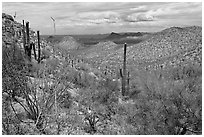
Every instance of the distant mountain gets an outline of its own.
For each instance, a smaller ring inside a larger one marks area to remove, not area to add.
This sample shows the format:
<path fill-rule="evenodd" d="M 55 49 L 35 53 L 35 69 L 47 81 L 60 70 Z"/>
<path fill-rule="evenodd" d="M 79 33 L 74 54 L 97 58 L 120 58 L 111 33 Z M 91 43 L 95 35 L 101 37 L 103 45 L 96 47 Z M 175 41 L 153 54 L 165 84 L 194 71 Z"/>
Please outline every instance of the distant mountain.
<path fill-rule="evenodd" d="M 148 34 L 150 33 L 139 32 L 133 33 L 135 32 L 120 33 L 111 32 L 113 33 L 109 34 L 107 37 L 103 38 L 107 40 L 112 40 L 124 38 L 131 37 L 139 37 L 143 36 L 147 34 Z"/>
<path fill-rule="evenodd" d="M 123 36 L 117 33 L 113 32 L 112 33 L 105 38 L 105 39 L 109 39 L 110 40 L 111 39 L 122 38 Z"/>
<path fill-rule="evenodd" d="M 135 36 L 139 37 L 145 35 L 143 34 L 148 34 L 146 33 L 139 32 L 135 33 L 129 32 L 131 33 L 124 33 L 123 36 L 126 37 L 131 36 Z"/>

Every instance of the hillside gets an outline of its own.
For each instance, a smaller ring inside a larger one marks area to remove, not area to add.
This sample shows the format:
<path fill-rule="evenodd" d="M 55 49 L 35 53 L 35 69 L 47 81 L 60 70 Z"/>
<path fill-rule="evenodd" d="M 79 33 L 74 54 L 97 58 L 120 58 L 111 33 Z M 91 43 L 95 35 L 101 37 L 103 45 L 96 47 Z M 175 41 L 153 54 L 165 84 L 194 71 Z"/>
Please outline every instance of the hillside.
<path fill-rule="evenodd" d="M 135 45 L 132 45 L 128 46 L 127 51 L 127 62 L 129 66 L 137 66 L 139 67 L 144 66 L 145 68 L 152 67 L 157 67 L 160 65 L 159 64 L 165 68 L 167 66 L 171 64 L 179 64 L 182 62 L 188 62 L 188 61 L 192 62 L 196 64 L 200 64 L 202 59 L 202 36 L 201 31 L 202 33 L 202 28 L 193 26 L 194 27 L 182 28 L 174 27 L 166 29 L 160 32 L 155 33 L 146 40 Z M 105 60 L 97 63 L 100 64 L 100 67 L 107 66 L 114 71 L 116 70 L 114 70 L 117 66 L 122 64 L 123 48 L 108 53 L 104 53 L 102 54 L 106 56 L 100 60 Z M 85 57 L 89 58 L 89 56 Z M 105 46 L 109 47 L 108 45 Z"/>

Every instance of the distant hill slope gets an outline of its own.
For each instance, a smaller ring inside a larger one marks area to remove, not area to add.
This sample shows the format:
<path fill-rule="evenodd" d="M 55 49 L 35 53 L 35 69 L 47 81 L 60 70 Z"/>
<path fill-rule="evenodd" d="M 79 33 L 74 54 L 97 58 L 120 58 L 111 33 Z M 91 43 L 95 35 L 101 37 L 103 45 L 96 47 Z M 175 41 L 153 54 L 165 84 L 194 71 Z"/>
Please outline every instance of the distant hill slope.
<path fill-rule="evenodd" d="M 85 50 L 79 55 L 83 58 L 87 59 L 93 63 L 98 66 L 100 64 L 97 64 L 106 60 L 103 59 L 107 58 L 105 57 L 113 53 L 117 49 L 118 45 L 111 41 L 102 41 L 104 42 L 99 42 L 99 43 L 93 46 L 88 49 Z"/>
<path fill-rule="evenodd" d="M 202 27 L 194 26 L 190 27 L 186 27 L 184 28 L 174 27 L 168 28 L 160 32 L 153 34 L 147 39 L 137 44 L 129 46 L 127 49 L 127 60 L 128 66 L 136 66 L 140 67 L 143 66 L 147 68 L 153 65 L 152 67 L 158 66 L 158 64 L 162 64 L 164 67 L 169 65 L 170 64 L 175 64 L 176 61 L 178 65 L 180 62 L 181 64 L 181 60 L 188 62 L 188 61 L 196 63 L 201 63 L 202 57 Z M 116 67 L 122 65 L 123 55 L 123 48 L 119 48 L 118 50 L 114 50 L 101 53 L 105 56 L 100 56 L 99 54 L 98 58 L 102 57 L 101 58 L 96 60 L 100 61 L 95 64 L 99 64 L 99 67 L 103 67 L 107 66 L 114 71 L 115 71 Z M 94 52 L 93 50 L 92 54 L 100 52 L 103 52 L 100 50 Z M 111 43 L 110 45 L 106 45 L 106 47 L 112 46 Z M 86 57 L 88 58 L 91 56 L 87 55 Z M 108 44 L 110 43 L 105 43 Z"/>
<path fill-rule="evenodd" d="M 79 42 L 72 37 L 70 36 L 65 36 L 57 45 L 62 48 L 66 50 L 72 50 L 79 49 L 81 45 L 79 44 L 81 43 L 77 43 Z"/>

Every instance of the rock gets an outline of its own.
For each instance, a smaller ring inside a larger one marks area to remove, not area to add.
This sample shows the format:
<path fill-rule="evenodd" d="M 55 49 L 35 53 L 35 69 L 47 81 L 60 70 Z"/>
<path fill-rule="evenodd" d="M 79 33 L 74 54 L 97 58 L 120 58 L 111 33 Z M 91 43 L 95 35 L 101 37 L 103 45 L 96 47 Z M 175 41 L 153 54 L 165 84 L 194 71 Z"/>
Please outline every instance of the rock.
<path fill-rule="evenodd" d="M 2 19 L 5 20 L 9 20 L 14 21 L 13 17 L 10 15 L 3 13 L 2 14 Z"/>

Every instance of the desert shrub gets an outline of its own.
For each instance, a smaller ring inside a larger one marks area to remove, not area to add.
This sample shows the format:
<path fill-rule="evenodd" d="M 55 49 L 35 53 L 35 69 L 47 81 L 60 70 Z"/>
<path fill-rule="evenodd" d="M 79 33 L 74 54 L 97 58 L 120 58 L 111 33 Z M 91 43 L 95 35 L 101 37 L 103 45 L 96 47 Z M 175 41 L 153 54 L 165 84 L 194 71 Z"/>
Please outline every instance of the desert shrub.
<path fill-rule="evenodd" d="M 160 74 L 165 76 L 165 78 L 168 78 L 174 80 L 178 80 L 187 79 L 199 77 L 202 75 L 202 67 L 195 63 L 189 62 L 185 64 L 181 64 L 180 66 L 170 67 L 165 71 L 164 71 Z"/>
<path fill-rule="evenodd" d="M 18 94 L 19 96 L 20 94 L 20 90 L 24 90 L 26 84 L 25 83 L 26 79 L 25 75 L 27 70 L 27 67 L 23 61 L 24 60 L 24 56 L 21 53 L 20 49 L 15 45 L 13 45 L 17 47 L 15 47 L 15 51 L 13 51 L 13 47 L 8 48 L 3 45 L 2 48 L 2 85 L 3 92 L 12 92 L 13 96 Z"/>
<path fill-rule="evenodd" d="M 188 63 L 187 65 L 183 67 L 183 75 L 185 75 L 185 77 L 189 78 L 193 78 L 202 76 L 202 67 L 197 64 L 192 63 Z"/>
<path fill-rule="evenodd" d="M 42 49 L 41 53 L 42 51 L 41 55 L 41 59 L 46 59 L 50 57 L 52 53 L 47 49 Z"/>
<path fill-rule="evenodd" d="M 49 74 L 53 74 L 54 75 L 59 72 L 56 71 L 58 71 L 59 61 L 57 58 L 49 58 L 51 59 L 47 59 L 45 63 L 45 67 L 44 68 L 46 69 L 46 73 Z"/>
<path fill-rule="evenodd" d="M 174 81 L 174 79 L 169 80 L 169 79 L 163 80 L 157 78 L 154 73 L 140 72 L 139 82 L 141 87 L 141 91 L 138 95 L 138 97 L 135 101 L 135 106 L 132 106 L 127 117 L 127 122 L 137 128 L 135 129 L 140 129 L 138 134 L 201 134 L 202 124 L 202 102 L 202 89 L 201 85 L 202 82 L 201 77 L 197 76 L 187 77 L 185 79 Z"/>
<path fill-rule="evenodd" d="M 88 64 L 82 63 L 78 63 L 75 67 L 79 70 L 81 70 L 85 72 L 88 72 L 90 70 L 90 66 Z"/>
<path fill-rule="evenodd" d="M 100 103 L 101 104 L 110 104 L 118 101 L 118 99 L 119 93 L 116 91 L 114 91 L 104 88 L 100 89 L 99 89 L 94 92 L 96 93 L 94 93 L 92 98 L 96 101 Z"/>
<path fill-rule="evenodd" d="M 67 109 L 71 107 L 72 102 L 72 98 L 70 93 L 68 92 L 63 92 L 59 97 L 58 101 L 59 99 L 59 106 L 63 108 L 67 108 Z"/>
<path fill-rule="evenodd" d="M 109 128 L 108 130 L 108 123 L 110 126 L 111 118 L 112 116 L 116 114 L 117 102 L 117 95 L 113 92 L 104 88 L 102 89 L 97 89 L 97 87 L 95 87 L 89 88 L 91 87 L 83 89 L 80 93 L 80 95 L 77 100 L 77 102 L 82 106 L 78 108 L 80 112 L 83 112 L 85 125 L 84 129 L 87 133 L 96 134 L 100 133 L 101 134 L 105 134 L 105 130 L 111 134 L 113 134 Z"/>
<path fill-rule="evenodd" d="M 29 95 L 25 93 L 30 89 L 28 88 L 27 81 L 28 80 L 26 76 L 27 75 L 29 70 L 27 65 L 26 64 L 26 59 L 22 52 L 18 47 L 19 46 L 15 45 L 15 50 L 11 49 L 14 48 L 12 46 L 8 48 L 8 47 L 3 46 L 3 52 L 2 61 L 3 59 L 2 68 L 2 80 L 3 84 L 2 87 L 4 95 L 3 100 L 3 112 L 2 117 L 3 119 L 2 124 L 4 128 L 5 134 L 27 134 L 29 129 L 29 131 L 35 130 L 31 127 L 28 127 L 27 123 L 23 123 L 22 119 L 24 119 L 26 115 L 26 114 L 16 112 L 16 108 L 12 105 L 17 104 L 18 104 L 25 107 L 26 105 L 21 102 L 18 98 L 25 99 Z M 26 111 L 29 112 L 29 106 L 32 107 L 32 105 L 28 105 L 30 104 L 28 102 Z M 28 130 L 24 130 L 26 125 L 27 125 Z"/>
<path fill-rule="evenodd" d="M 44 129 L 46 128 L 47 116 L 52 113 L 53 108 L 54 104 L 54 93 L 57 92 L 57 101 L 60 105 L 60 107 L 65 108 L 69 108 L 72 102 L 70 94 L 66 92 L 67 87 L 69 87 L 69 83 L 62 78 L 64 72 L 63 69 L 60 69 L 59 62 L 57 59 L 53 58 L 48 59 L 44 64 L 39 64 L 31 65 L 31 67 L 34 67 L 33 71 L 36 72 L 35 78 L 30 77 L 26 77 L 26 74 L 29 74 L 27 67 L 24 62 L 20 61 L 24 59 L 23 55 L 21 54 L 13 56 L 12 52 L 9 51 L 13 49 L 4 48 L 3 57 L 3 91 L 9 95 L 9 100 L 4 100 L 5 104 L 5 112 L 8 112 L 3 114 L 4 119 L 3 123 L 4 127 L 4 134 L 36 134 L 34 133 L 44 134 L 46 133 Z M 21 108 L 25 110 L 25 116 L 21 116 L 16 110 L 16 106 L 10 106 L 16 102 Z M 30 119 L 33 125 L 34 126 L 30 128 L 27 123 L 23 123 L 25 119 Z M 24 102 L 20 102 L 15 98 L 18 96 L 25 101 Z M 13 123 L 6 124 L 8 117 Z M 27 79 L 33 79 L 33 82 L 30 82 L 30 86 L 28 86 L 29 80 Z M 10 118 L 8 116 L 8 114 L 12 114 L 12 119 Z M 20 53 L 22 52 L 17 52 L 17 47 L 14 54 Z M 16 130 L 12 130 L 11 131 L 12 127 L 16 127 Z M 10 110 L 8 109 L 6 111 L 6 108 L 11 108 Z M 15 122 L 16 118 L 19 122 Z"/>

